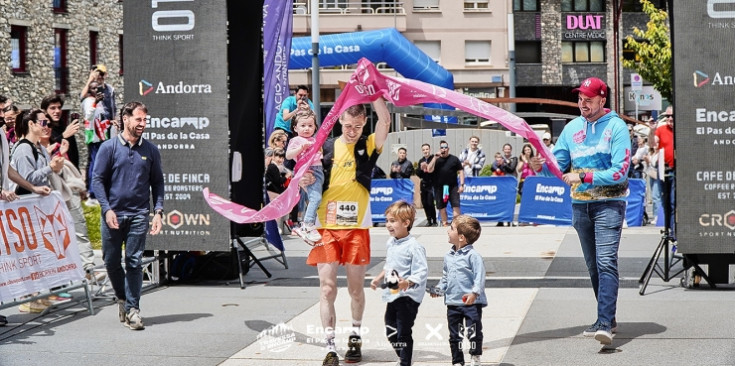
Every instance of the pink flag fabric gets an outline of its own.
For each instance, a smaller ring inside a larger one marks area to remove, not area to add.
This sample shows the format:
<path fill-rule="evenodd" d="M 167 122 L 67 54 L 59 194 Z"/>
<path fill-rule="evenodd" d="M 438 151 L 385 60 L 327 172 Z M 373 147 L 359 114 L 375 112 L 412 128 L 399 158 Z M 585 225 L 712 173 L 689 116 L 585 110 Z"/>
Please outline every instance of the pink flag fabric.
<path fill-rule="evenodd" d="M 532 129 L 524 120 L 502 109 L 475 98 L 440 87 L 415 80 L 382 75 L 369 60 L 362 58 L 358 63 L 357 68 L 322 124 L 316 136 L 316 142 L 296 165 L 291 183 L 284 192 L 260 210 L 248 208 L 230 201 L 210 192 L 208 188 L 204 188 L 203 192 L 205 200 L 215 211 L 232 221 L 240 224 L 247 223 L 263 222 L 281 217 L 290 211 L 299 201 L 298 183 L 305 173 L 341 114 L 352 105 L 371 102 L 381 97 L 397 106 L 407 106 L 426 103 L 441 103 L 450 105 L 467 112 L 499 123 L 509 130 L 527 139 L 546 160 L 547 166 L 553 174 L 561 179 L 562 175 L 554 156 Z"/>

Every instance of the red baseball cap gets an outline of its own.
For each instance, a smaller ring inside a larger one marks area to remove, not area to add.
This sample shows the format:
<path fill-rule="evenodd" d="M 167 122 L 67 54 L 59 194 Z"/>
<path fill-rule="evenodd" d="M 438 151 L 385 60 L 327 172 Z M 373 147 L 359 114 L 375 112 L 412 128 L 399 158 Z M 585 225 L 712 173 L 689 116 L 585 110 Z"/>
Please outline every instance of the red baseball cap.
<path fill-rule="evenodd" d="M 601 79 L 594 77 L 590 77 L 585 80 L 579 87 L 572 90 L 573 94 L 579 92 L 589 97 L 593 97 L 598 96 L 606 97 L 607 93 L 607 87 L 605 83 Z"/>

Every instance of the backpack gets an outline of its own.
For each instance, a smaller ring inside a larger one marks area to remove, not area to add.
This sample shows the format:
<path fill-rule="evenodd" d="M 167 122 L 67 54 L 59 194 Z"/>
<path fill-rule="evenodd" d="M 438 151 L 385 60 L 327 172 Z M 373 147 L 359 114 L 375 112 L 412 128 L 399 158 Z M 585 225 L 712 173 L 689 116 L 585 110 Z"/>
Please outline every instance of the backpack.
<path fill-rule="evenodd" d="M 376 150 L 370 156 L 367 152 L 367 136 L 361 135 L 355 145 L 353 153 L 355 157 L 356 171 L 356 180 L 370 192 L 371 187 L 371 180 L 373 169 L 380 154 Z M 329 188 L 331 175 L 331 171 L 334 161 L 334 146 L 336 138 L 331 138 L 326 141 L 322 147 L 323 158 L 322 162 L 324 173 L 323 193 Z M 360 150 L 364 153 L 359 154 Z"/>

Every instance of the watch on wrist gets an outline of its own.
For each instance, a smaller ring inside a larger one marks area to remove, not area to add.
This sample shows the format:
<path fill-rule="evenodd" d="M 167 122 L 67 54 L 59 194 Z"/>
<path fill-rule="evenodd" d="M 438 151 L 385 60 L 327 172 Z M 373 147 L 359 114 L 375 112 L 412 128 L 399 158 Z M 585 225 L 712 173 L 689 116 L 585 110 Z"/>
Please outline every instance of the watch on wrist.
<path fill-rule="evenodd" d="M 154 215 L 160 215 L 160 216 L 162 219 L 164 215 L 164 211 L 162 209 L 158 209 L 154 211 Z"/>
<path fill-rule="evenodd" d="M 579 177 L 581 182 L 584 182 L 586 177 L 586 173 L 584 172 L 580 173 L 579 172 Z"/>

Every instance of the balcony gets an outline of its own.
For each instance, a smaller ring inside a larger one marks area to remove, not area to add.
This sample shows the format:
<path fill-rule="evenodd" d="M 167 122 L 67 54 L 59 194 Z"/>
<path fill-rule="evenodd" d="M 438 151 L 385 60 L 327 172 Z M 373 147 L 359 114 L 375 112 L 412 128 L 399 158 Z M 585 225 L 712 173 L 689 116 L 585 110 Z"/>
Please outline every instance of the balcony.
<path fill-rule="evenodd" d="M 331 33 L 350 32 L 364 30 L 372 30 L 393 27 L 402 32 L 406 30 L 406 13 L 403 2 L 397 1 L 380 1 L 372 0 L 354 1 L 332 0 L 319 0 L 319 31 L 324 34 Z M 293 3 L 293 31 L 295 35 L 310 33 L 311 1 L 301 1 Z"/>

